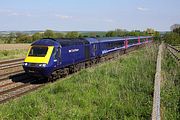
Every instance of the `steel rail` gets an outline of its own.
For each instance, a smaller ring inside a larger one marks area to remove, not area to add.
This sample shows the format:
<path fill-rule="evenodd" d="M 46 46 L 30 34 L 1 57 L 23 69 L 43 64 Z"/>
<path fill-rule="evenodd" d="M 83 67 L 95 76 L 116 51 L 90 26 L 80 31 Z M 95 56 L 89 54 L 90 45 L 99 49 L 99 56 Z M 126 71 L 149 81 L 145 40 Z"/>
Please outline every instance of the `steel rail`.
<path fill-rule="evenodd" d="M 1 60 L 0 62 L 0 66 L 2 64 L 11 63 L 19 61 L 23 61 L 25 59 L 23 58 L 18 58 L 16 59 L 5 60 Z"/>
<path fill-rule="evenodd" d="M 180 51 L 180 50 L 178 50 L 172 46 L 168 44 L 167 43 L 167 48 L 168 50 L 174 58 L 178 61 L 180 61 L 180 59 L 175 53 L 176 51 L 177 55 Z M 174 52 L 173 53 L 173 51 L 174 51 Z"/>

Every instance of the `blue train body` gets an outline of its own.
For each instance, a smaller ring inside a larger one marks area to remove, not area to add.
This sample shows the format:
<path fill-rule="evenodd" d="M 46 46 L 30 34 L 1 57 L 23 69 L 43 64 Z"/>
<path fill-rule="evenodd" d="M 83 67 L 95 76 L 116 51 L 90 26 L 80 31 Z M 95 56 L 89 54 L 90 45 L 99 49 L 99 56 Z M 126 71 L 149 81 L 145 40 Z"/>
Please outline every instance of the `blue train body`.
<path fill-rule="evenodd" d="M 137 46 L 135 45 L 143 44 L 152 40 L 152 37 L 148 36 L 144 36 L 146 37 L 135 37 L 123 38 L 119 37 L 107 38 L 92 38 L 72 39 L 52 39 L 50 38 L 38 40 L 33 43 L 32 44 L 26 57 L 23 66 L 25 72 L 34 75 L 49 77 L 52 73 L 53 71 L 75 64 L 82 62 L 99 57 L 100 57 L 114 51 L 122 49 L 127 49 L 128 47 Z"/>

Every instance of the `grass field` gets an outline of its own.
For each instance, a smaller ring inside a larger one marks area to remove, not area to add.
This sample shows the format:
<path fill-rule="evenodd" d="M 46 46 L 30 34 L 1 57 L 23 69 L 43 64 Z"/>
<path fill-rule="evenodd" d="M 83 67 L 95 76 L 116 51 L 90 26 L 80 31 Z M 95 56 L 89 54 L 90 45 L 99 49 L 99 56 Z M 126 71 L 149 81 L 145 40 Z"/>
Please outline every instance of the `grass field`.
<path fill-rule="evenodd" d="M 47 120 L 51 119 L 55 120 L 64 119 L 114 119 L 136 120 L 143 119 L 145 120 L 150 119 L 152 110 L 152 103 L 153 85 L 156 63 L 157 50 L 157 46 L 153 45 L 153 46 L 144 48 L 139 50 L 123 56 L 119 59 L 114 61 L 109 61 L 105 63 L 97 65 L 96 67 L 89 68 L 81 71 L 64 79 L 62 79 L 54 83 L 50 84 L 39 90 L 3 105 L 2 103 L 0 106 L 0 119 L 14 120 L 15 119 L 24 119 L 29 120 L 33 119 L 38 120 Z"/>
<path fill-rule="evenodd" d="M 25 57 L 28 51 L 28 49 L 30 45 L 31 44 L 0 44 L 0 60 L 12 59 L 17 58 L 21 58 Z"/>
<path fill-rule="evenodd" d="M 25 58 L 26 54 L 27 54 L 28 50 L 0 50 L 0 60 L 12 59 L 17 58 Z"/>
<path fill-rule="evenodd" d="M 166 51 L 164 53 L 164 57 L 163 61 L 162 70 L 163 77 L 161 93 L 161 110 L 163 114 L 162 115 L 162 119 L 165 120 L 180 120 L 180 68 L 177 64 L 174 58 Z"/>

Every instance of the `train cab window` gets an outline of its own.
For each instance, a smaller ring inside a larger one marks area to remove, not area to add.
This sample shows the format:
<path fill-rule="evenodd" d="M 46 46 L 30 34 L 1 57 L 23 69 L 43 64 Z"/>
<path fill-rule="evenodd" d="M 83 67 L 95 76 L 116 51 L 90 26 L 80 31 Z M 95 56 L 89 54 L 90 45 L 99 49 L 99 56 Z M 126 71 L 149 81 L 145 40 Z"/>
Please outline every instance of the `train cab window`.
<path fill-rule="evenodd" d="M 32 56 L 41 57 L 45 57 L 48 49 L 48 47 L 47 47 L 33 46 L 30 51 L 28 56 Z"/>
<path fill-rule="evenodd" d="M 93 48 L 93 50 L 96 51 L 97 49 L 97 47 L 94 43 Z"/>
<path fill-rule="evenodd" d="M 61 50 L 59 46 L 58 51 L 58 57 L 61 58 Z"/>
<path fill-rule="evenodd" d="M 53 53 L 52 55 L 54 60 L 58 58 L 56 58 L 57 50 L 54 46 Z"/>
<path fill-rule="evenodd" d="M 54 48 L 53 53 L 53 58 L 57 60 L 59 57 L 60 59 L 61 53 L 60 48 Z"/>

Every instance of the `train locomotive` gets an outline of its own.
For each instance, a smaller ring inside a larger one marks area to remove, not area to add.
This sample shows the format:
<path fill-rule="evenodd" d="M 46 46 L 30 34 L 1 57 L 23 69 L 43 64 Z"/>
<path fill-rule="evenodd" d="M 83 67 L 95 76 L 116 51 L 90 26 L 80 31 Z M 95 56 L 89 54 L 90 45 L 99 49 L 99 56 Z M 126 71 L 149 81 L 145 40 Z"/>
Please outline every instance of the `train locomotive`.
<path fill-rule="evenodd" d="M 88 66 L 94 62 L 95 63 L 100 61 L 102 57 L 112 53 L 113 52 L 121 50 L 125 50 L 129 48 L 134 46 L 138 46 L 152 41 L 153 38 L 150 36 L 141 36 L 137 37 L 132 37 L 124 38 L 120 37 L 98 38 L 84 38 L 68 39 L 60 38 L 62 39 L 44 38 L 36 41 L 32 43 L 30 47 L 27 55 L 24 61 L 23 66 L 24 71 L 28 74 L 34 76 L 47 77 L 45 78 L 52 79 L 57 78 L 64 74 L 68 74 L 68 73 L 77 71 L 79 69 L 84 68 Z"/>

